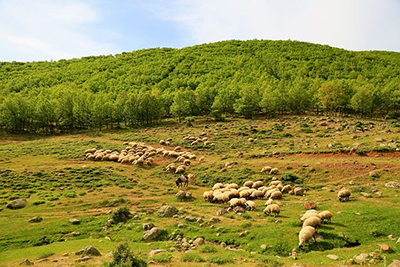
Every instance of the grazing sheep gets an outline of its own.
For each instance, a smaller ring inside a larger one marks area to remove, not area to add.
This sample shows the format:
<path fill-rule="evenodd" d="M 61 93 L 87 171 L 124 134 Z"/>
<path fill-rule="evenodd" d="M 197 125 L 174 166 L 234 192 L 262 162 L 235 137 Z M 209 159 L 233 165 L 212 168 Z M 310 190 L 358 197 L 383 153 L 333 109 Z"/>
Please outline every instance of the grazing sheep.
<path fill-rule="evenodd" d="M 278 168 L 274 168 L 270 170 L 269 174 L 272 174 L 270 175 L 274 174 L 278 174 L 279 173 L 279 169 Z"/>
<path fill-rule="evenodd" d="M 321 228 L 321 219 L 317 217 L 313 216 L 315 217 L 311 217 L 307 219 L 303 222 L 303 228 L 307 226 L 311 226 L 315 228 L 317 230 L 320 226 Z"/>
<path fill-rule="evenodd" d="M 272 167 L 268 166 L 266 166 L 262 168 L 261 171 L 262 172 L 270 173 L 269 172 L 271 171 Z"/>
<path fill-rule="evenodd" d="M 242 185 L 245 187 L 247 187 L 251 188 L 254 182 L 252 181 L 247 181 Z"/>
<path fill-rule="evenodd" d="M 198 144 L 200 142 L 197 140 L 194 141 L 190 144 L 193 146 Z"/>
<path fill-rule="evenodd" d="M 246 210 L 250 210 L 251 211 L 256 209 L 256 203 L 252 201 L 248 200 L 250 201 L 246 201 L 245 206 Z"/>
<path fill-rule="evenodd" d="M 205 201 L 209 201 L 210 203 L 213 199 L 213 191 L 205 191 L 203 194 L 203 198 Z"/>
<path fill-rule="evenodd" d="M 86 159 L 89 160 L 94 160 L 95 159 L 95 155 L 91 154 L 88 154 Z"/>
<path fill-rule="evenodd" d="M 236 189 L 230 189 L 229 193 L 229 197 L 232 198 L 239 198 L 240 196 L 240 192 Z"/>
<path fill-rule="evenodd" d="M 237 184 L 235 183 L 230 183 L 232 184 L 228 184 L 227 187 L 231 189 L 238 189 L 239 188 Z"/>
<path fill-rule="evenodd" d="M 251 194 L 250 190 L 244 190 L 239 192 L 239 196 L 242 198 L 246 198 L 247 199 Z"/>
<path fill-rule="evenodd" d="M 280 214 L 280 207 L 276 204 L 270 204 L 272 205 L 268 205 L 264 210 L 264 214 L 268 215 L 268 216 L 272 213 L 274 213 L 274 217 L 275 217 Z"/>
<path fill-rule="evenodd" d="M 204 162 L 205 161 L 205 157 L 203 156 L 199 158 L 199 162 Z"/>
<path fill-rule="evenodd" d="M 184 165 L 189 166 L 191 163 L 191 161 L 187 159 L 186 158 L 183 162 L 183 164 L 186 164 Z"/>
<path fill-rule="evenodd" d="M 175 164 L 171 163 L 172 164 L 167 165 L 165 169 L 168 171 L 174 171 L 172 172 L 176 171 L 177 168 Z"/>
<path fill-rule="evenodd" d="M 270 199 L 274 199 L 273 200 L 277 199 L 281 199 L 282 197 L 282 193 L 280 191 L 276 191 L 274 192 L 270 195 Z"/>
<path fill-rule="evenodd" d="M 314 228 L 310 226 L 305 226 L 307 227 L 302 228 L 299 234 L 299 246 L 300 248 L 308 241 L 312 238 L 314 239 L 314 242 L 316 242 L 315 235 L 316 231 L 315 228 Z"/>
<path fill-rule="evenodd" d="M 224 186 L 222 183 L 217 183 L 215 184 L 214 185 L 212 189 L 215 190 L 225 187 Z"/>
<path fill-rule="evenodd" d="M 332 219 L 333 215 L 330 211 L 326 210 L 319 213 L 319 214 L 323 223 L 324 219 L 325 220 L 330 223 L 331 221 L 331 217 Z"/>
<path fill-rule="evenodd" d="M 265 193 L 265 197 L 268 198 L 270 198 L 272 194 L 273 193 L 279 191 L 278 189 L 274 188 L 269 190 Z"/>
<path fill-rule="evenodd" d="M 175 182 L 178 188 L 181 187 L 187 187 L 188 185 L 188 179 L 183 175 L 181 175 Z"/>
<path fill-rule="evenodd" d="M 301 222 L 303 222 L 309 218 L 313 217 L 317 217 L 317 218 L 321 219 L 319 214 L 315 213 L 306 213 L 300 218 Z"/>
<path fill-rule="evenodd" d="M 263 186 L 263 182 L 261 181 L 257 181 L 253 183 L 252 188 L 258 188 L 262 186 Z"/>
<path fill-rule="evenodd" d="M 339 201 L 347 200 L 348 201 L 350 197 L 351 193 L 350 191 L 346 189 L 343 189 L 339 191 L 338 194 Z"/>
<path fill-rule="evenodd" d="M 229 200 L 229 203 L 230 207 L 234 208 L 234 207 L 238 206 L 242 206 L 242 202 L 241 199 L 237 198 L 233 198 Z"/>
<path fill-rule="evenodd" d="M 258 190 L 257 190 L 253 192 L 252 192 L 250 196 L 251 199 L 262 198 L 264 197 L 264 195 L 262 191 Z"/>
<path fill-rule="evenodd" d="M 195 186 L 196 184 L 196 175 L 194 174 L 188 174 L 187 176 L 188 180 L 192 180 Z"/>
<path fill-rule="evenodd" d="M 278 180 L 274 180 L 276 181 L 272 181 L 268 184 L 271 186 L 277 186 L 281 184 L 282 184 L 282 182 Z"/>
<path fill-rule="evenodd" d="M 179 165 L 176 169 L 175 173 L 177 173 L 175 174 L 181 173 L 181 174 L 185 172 L 186 168 L 186 166 L 184 165 Z"/>
<path fill-rule="evenodd" d="M 167 139 L 168 142 L 172 142 L 172 138 L 170 137 L 168 138 Z"/>
<path fill-rule="evenodd" d="M 179 146 L 178 146 L 174 148 L 174 151 L 181 151 L 182 148 Z"/>
<path fill-rule="evenodd" d="M 96 152 L 96 148 L 91 148 L 93 149 L 87 149 L 85 152 L 85 154 L 91 153 L 95 153 Z"/>
<path fill-rule="evenodd" d="M 281 190 L 282 193 L 288 193 L 292 190 L 292 186 L 290 185 L 285 185 Z"/>
<path fill-rule="evenodd" d="M 265 206 L 268 206 L 272 204 L 273 203 L 273 199 L 268 199 L 265 204 Z"/>
<path fill-rule="evenodd" d="M 307 214 L 311 213 L 314 214 L 318 214 L 318 211 L 314 210 L 315 209 L 312 209 L 308 210 L 304 213 Z"/>

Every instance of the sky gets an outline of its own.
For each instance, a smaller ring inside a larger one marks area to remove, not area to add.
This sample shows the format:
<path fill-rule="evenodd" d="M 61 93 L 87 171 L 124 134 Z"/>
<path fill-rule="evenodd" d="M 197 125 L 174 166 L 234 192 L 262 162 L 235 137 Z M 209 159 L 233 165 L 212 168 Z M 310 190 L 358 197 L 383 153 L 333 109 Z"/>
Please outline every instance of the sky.
<path fill-rule="evenodd" d="M 400 52 L 400 0 L 0 0 L 0 61 L 37 61 L 67 59 L 93 55 L 108 55 L 155 47 L 169 47 L 180 48 L 200 44 L 234 39 L 243 40 L 255 39 L 280 40 L 296 40 L 324 44 L 349 50 L 384 50 Z"/>

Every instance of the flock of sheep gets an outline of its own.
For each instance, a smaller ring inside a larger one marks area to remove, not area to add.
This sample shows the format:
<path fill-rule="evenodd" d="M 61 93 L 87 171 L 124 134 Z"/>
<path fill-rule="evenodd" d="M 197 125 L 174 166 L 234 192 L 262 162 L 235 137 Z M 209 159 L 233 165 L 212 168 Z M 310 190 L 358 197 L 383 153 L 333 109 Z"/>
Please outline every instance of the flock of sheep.
<path fill-rule="evenodd" d="M 273 201 L 282 198 L 283 194 L 303 195 L 303 190 L 298 192 L 290 185 L 285 185 L 274 176 L 268 186 L 264 185 L 262 181 L 246 181 L 241 188 L 235 183 L 226 184 L 216 183 L 211 190 L 203 193 L 203 199 L 212 203 L 229 204 L 229 208 L 237 211 L 241 209 L 250 210 L 256 210 L 256 204 L 253 200 L 266 198 L 264 214 L 269 215 L 273 214 L 275 217 L 280 214 L 280 206 Z M 154 165 L 154 157 L 161 156 L 175 158 L 174 162 L 167 165 L 164 169 L 177 174 L 182 174 L 175 182 L 177 186 L 187 186 L 189 180 L 195 180 L 195 174 L 184 175 L 187 167 L 191 165 L 191 160 L 196 159 L 196 155 L 187 151 L 182 151 L 182 147 L 178 146 L 171 150 L 163 148 L 155 148 L 144 143 L 132 142 L 125 142 L 124 145 L 129 145 L 120 152 L 116 151 L 92 148 L 85 151 L 87 160 L 115 161 L 121 163 L 137 165 Z M 333 215 L 329 210 L 320 212 L 313 210 L 309 210 L 304 213 L 300 219 L 302 223 L 302 228 L 299 234 L 299 247 L 302 247 L 308 240 L 314 239 L 317 231 L 324 221 L 330 222 Z M 191 141 L 191 145 L 196 145 L 202 142 L 206 145 L 216 145 L 213 143 L 209 143 L 206 133 L 202 133 L 200 137 L 186 136 L 183 139 Z M 349 190 L 343 189 L 338 192 L 338 197 L 340 201 L 348 200 L 351 194 Z M 261 169 L 261 173 L 267 173 L 273 175 L 280 173 L 278 169 L 266 166 Z M 165 140 L 160 140 L 160 145 L 171 145 L 172 138 Z M 201 162 L 205 159 L 203 157 L 198 160 Z"/>
<path fill-rule="evenodd" d="M 275 178 L 274 177 L 267 187 L 265 186 L 262 181 L 246 181 L 241 188 L 235 183 L 228 184 L 216 183 L 213 187 L 211 191 L 207 191 L 203 193 L 204 200 L 214 203 L 222 203 L 229 204 L 231 209 L 235 209 L 239 207 L 249 210 L 256 210 L 256 203 L 252 200 L 258 199 L 267 198 L 266 207 L 263 212 L 269 216 L 272 212 L 275 216 L 280 214 L 280 207 L 276 204 L 273 203 L 274 200 L 281 199 L 284 193 L 296 194 L 291 185 L 283 185 L 281 181 L 280 181 Z"/>
<path fill-rule="evenodd" d="M 86 160 L 103 161 L 115 161 L 123 164 L 144 165 L 150 166 L 154 164 L 154 160 L 157 156 L 170 157 L 175 158 L 175 162 L 182 163 L 176 166 L 174 162 L 165 168 L 170 171 L 172 170 L 176 173 L 184 173 L 187 166 L 191 165 L 191 160 L 196 159 L 196 155 L 190 152 L 186 151 L 182 151 L 182 148 L 180 146 L 176 146 L 173 150 L 169 150 L 162 147 L 158 148 L 141 143 L 137 142 L 125 142 L 124 145 L 128 145 L 127 147 L 119 152 L 110 150 L 96 149 L 96 148 L 85 150 Z"/>
<path fill-rule="evenodd" d="M 262 181 L 246 181 L 240 189 L 237 184 L 233 183 L 227 184 L 215 183 L 211 191 L 204 191 L 203 196 L 204 200 L 213 203 L 218 203 L 229 204 L 231 210 L 232 209 L 238 211 L 238 207 L 248 210 L 256 210 L 256 203 L 252 200 L 266 198 L 267 200 L 265 204 L 264 214 L 269 215 L 273 214 L 275 217 L 280 214 L 280 208 L 278 204 L 274 203 L 274 200 L 282 198 L 283 194 L 289 193 L 294 195 L 296 190 L 290 185 L 283 185 L 281 181 L 274 177 L 273 177 L 268 186 L 265 186 Z M 324 221 L 330 223 L 333 215 L 330 211 L 326 210 L 321 212 L 312 209 L 305 212 L 300 219 L 302 223 L 302 228 L 299 233 L 299 247 L 302 247 L 305 243 L 311 239 L 316 240 L 315 237 L 317 231 Z M 351 194 L 349 190 L 343 189 L 338 192 L 338 197 L 340 201 L 348 200 Z M 262 169 L 262 172 L 277 173 L 278 169 L 267 166 Z"/>
<path fill-rule="evenodd" d="M 299 234 L 299 247 L 302 247 L 306 242 L 312 238 L 316 242 L 315 235 L 319 227 L 320 227 L 325 220 L 329 224 L 333 215 L 330 211 L 326 210 L 321 212 L 311 209 L 311 210 L 306 211 L 304 215 L 300 219 L 303 224 L 301 230 Z M 339 201 L 349 200 L 351 193 L 348 189 L 341 189 L 338 194 Z"/>

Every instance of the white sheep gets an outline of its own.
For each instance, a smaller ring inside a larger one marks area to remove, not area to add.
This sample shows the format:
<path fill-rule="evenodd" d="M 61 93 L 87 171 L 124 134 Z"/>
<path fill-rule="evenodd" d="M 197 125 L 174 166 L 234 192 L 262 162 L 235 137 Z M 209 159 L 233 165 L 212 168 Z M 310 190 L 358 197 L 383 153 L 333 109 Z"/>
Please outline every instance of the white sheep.
<path fill-rule="evenodd" d="M 315 228 L 314 228 L 310 226 L 305 226 L 307 227 L 302 228 L 299 234 L 299 247 L 302 247 L 303 245 L 304 244 L 312 238 L 314 239 L 314 242 L 316 242 L 315 235 L 316 231 Z"/>
<path fill-rule="evenodd" d="M 184 165 L 180 165 L 176 168 L 175 172 L 176 174 L 180 173 L 181 174 L 185 172 L 186 168 L 186 166 Z"/>
<path fill-rule="evenodd" d="M 339 191 L 338 194 L 339 201 L 347 200 L 348 201 L 350 197 L 351 193 L 350 191 L 346 189 L 343 189 Z"/>
<path fill-rule="evenodd" d="M 262 186 L 263 186 L 263 182 L 261 181 L 257 181 L 253 183 L 252 188 L 258 188 Z"/>
<path fill-rule="evenodd" d="M 252 181 L 247 181 L 242 185 L 245 187 L 247 187 L 251 188 L 254 182 Z"/>
<path fill-rule="evenodd" d="M 330 223 L 331 221 L 331 217 L 332 219 L 333 215 L 330 211 L 326 210 L 319 213 L 319 214 L 323 223 L 324 219 L 325 220 Z"/>
<path fill-rule="evenodd" d="M 238 198 L 233 198 L 229 200 L 229 203 L 230 207 L 235 208 L 233 207 L 240 206 L 242 205 L 242 201 Z"/>
<path fill-rule="evenodd" d="M 259 190 L 255 190 L 255 191 L 251 193 L 250 198 L 253 199 L 259 198 L 263 198 L 264 196 L 263 192 Z"/>
<path fill-rule="evenodd" d="M 319 214 L 313 213 L 306 213 L 300 218 L 301 222 L 303 222 L 309 218 L 313 217 L 317 217 L 317 218 L 321 219 Z"/>
<path fill-rule="evenodd" d="M 282 193 L 288 193 L 292 190 L 292 186 L 290 185 L 285 185 L 281 190 Z"/>
<path fill-rule="evenodd" d="M 268 166 L 266 166 L 262 168 L 261 171 L 262 172 L 270 173 L 269 172 L 271 171 L 272 167 Z"/>
<path fill-rule="evenodd" d="M 307 226 L 309 226 L 313 227 L 317 230 L 320 226 L 321 228 L 321 219 L 317 217 L 313 216 L 314 217 L 311 217 L 307 219 L 303 222 L 303 228 Z"/>
<path fill-rule="evenodd" d="M 272 204 L 273 203 L 273 199 L 268 199 L 265 204 L 265 206 L 268 206 Z"/>
<path fill-rule="evenodd" d="M 213 196 L 213 191 L 205 191 L 203 194 L 203 199 L 210 202 L 211 200 L 212 202 Z"/>
<path fill-rule="evenodd" d="M 239 196 L 242 198 L 248 198 L 251 194 L 250 190 L 242 190 L 244 191 L 239 191 Z"/>
<path fill-rule="evenodd" d="M 252 201 L 248 200 L 250 201 L 246 201 L 245 206 L 246 209 L 251 211 L 256 209 L 256 203 Z"/>
<path fill-rule="evenodd" d="M 277 186 L 281 184 L 282 184 L 282 182 L 278 180 L 273 180 L 275 181 L 272 181 L 268 184 L 271 186 Z"/>
<path fill-rule="evenodd" d="M 270 194 L 270 199 L 274 199 L 273 200 L 277 199 L 281 199 L 282 197 L 282 193 L 279 191 L 274 191 L 276 192 L 272 192 L 271 196 Z"/>
<path fill-rule="evenodd" d="M 274 213 L 274 217 L 275 217 L 280 214 L 280 209 L 279 205 L 275 204 L 270 204 L 272 205 L 268 205 L 264 210 L 264 214 L 268 215 L 268 216 L 272 213 Z"/>
<path fill-rule="evenodd" d="M 217 183 L 215 184 L 214 185 L 212 189 L 215 190 L 225 187 L 224 186 L 222 183 Z"/>
<path fill-rule="evenodd" d="M 269 173 L 269 174 L 273 175 L 271 174 L 278 174 L 279 173 L 279 169 L 277 168 L 272 168 Z"/>

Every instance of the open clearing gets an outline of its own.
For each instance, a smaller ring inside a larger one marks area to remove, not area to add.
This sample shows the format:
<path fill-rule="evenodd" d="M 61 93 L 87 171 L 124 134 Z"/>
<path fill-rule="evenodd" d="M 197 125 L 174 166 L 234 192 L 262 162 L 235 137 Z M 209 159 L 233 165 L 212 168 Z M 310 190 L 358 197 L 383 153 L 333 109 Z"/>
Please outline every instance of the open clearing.
<path fill-rule="evenodd" d="M 77 266 L 97 266 L 112 260 L 110 253 L 120 243 L 127 242 L 135 254 L 149 262 L 150 266 L 263 266 L 305 264 L 309 266 L 334 266 L 360 262 L 353 258 L 362 253 L 377 253 L 376 257 L 369 256 L 368 264 L 382 266 L 400 258 L 400 188 L 385 186 L 390 182 L 400 183 L 400 124 L 395 121 L 371 121 L 350 118 L 292 117 L 282 119 L 263 119 L 251 120 L 233 119 L 220 123 L 197 119 L 192 128 L 180 123 L 146 129 L 126 130 L 31 138 L 9 136 L 0 138 L 0 222 L 2 229 L 0 236 L 0 266 L 15 266 L 27 258 L 37 266 L 62 266 L 72 264 L 81 257 L 73 253 L 92 244 L 103 254 Z M 215 183 L 237 183 L 240 187 L 247 180 L 261 180 L 267 185 L 273 176 L 280 179 L 286 174 L 298 178 L 295 182 L 283 182 L 306 189 L 304 196 L 284 194 L 279 203 L 282 213 L 277 217 L 263 215 L 265 199 L 256 199 L 256 210 L 238 214 L 232 211 L 218 217 L 221 221 L 213 224 L 209 222 L 219 208 L 227 208 L 228 204 L 216 204 L 203 201 L 203 192 L 210 190 Z M 185 172 L 196 174 L 197 185 L 191 183 L 184 189 L 194 196 L 184 202 L 176 199 L 177 188 L 174 181 L 180 176 L 163 169 L 175 159 L 156 155 L 152 166 L 143 166 L 106 161 L 86 161 L 84 151 L 95 147 L 120 151 L 125 148 L 124 142 L 142 142 L 155 148 L 172 149 L 177 146 L 197 156 Z M 314 202 L 318 211 L 329 210 L 333 213 L 332 224 L 324 224 L 319 230 L 320 239 L 315 243 L 311 242 L 301 249 L 297 248 L 301 224 L 299 218 L 305 211 L 304 205 L 306 201 Z M 134 217 L 125 222 L 105 227 L 112 212 L 121 207 L 128 207 Z M 159 238 L 150 242 L 143 241 L 143 224 L 151 222 L 163 232 Z M 156 211 L 165 204 L 173 205 L 180 211 L 177 217 L 159 218 Z M 203 131 L 214 146 L 200 144 L 194 145 L 182 138 L 188 135 L 199 136 Z M 10 201 L 21 198 L 28 200 L 25 208 L 14 210 L 5 208 Z M 352 192 L 349 202 L 338 202 L 337 193 L 343 186 Z M 189 241 L 202 236 L 208 244 L 191 249 Z M 265 166 L 277 167 L 280 171 L 276 176 L 259 172 Z M 148 253 L 156 248 L 167 250 L 150 258 Z M 40 215 L 44 220 L 29 224 L 28 219 Z M 158 141 L 172 138 L 170 146 L 161 146 Z M 388 245 L 391 251 L 385 252 L 380 249 L 382 244 Z M 295 247 L 298 251 L 296 260 L 290 255 Z M 328 258 L 329 253 L 338 256 L 336 260 Z M 78 224 L 70 223 L 73 218 L 81 220 Z M 380 177 L 370 177 L 373 170 Z M 188 244 L 182 241 L 179 237 L 186 238 Z M 198 160 L 204 156 L 204 163 Z M 257 139 L 250 143 L 249 138 Z M 191 216 L 197 220 L 190 221 Z"/>

